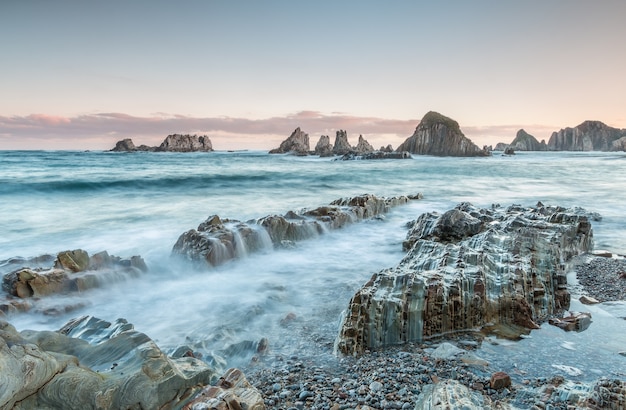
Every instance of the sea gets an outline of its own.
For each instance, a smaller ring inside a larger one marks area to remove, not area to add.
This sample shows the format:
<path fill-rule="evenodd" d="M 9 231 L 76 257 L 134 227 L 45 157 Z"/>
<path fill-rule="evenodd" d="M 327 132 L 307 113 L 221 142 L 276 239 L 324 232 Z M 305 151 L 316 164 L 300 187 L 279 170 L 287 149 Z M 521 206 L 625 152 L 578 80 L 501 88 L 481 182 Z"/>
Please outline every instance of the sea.
<path fill-rule="evenodd" d="M 79 248 L 93 254 L 102 251 L 124 258 L 139 254 L 150 270 L 138 278 L 75 294 L 47 298 L 41 303 L 83 306 L 68 312 L 51 315 L 40 309 L 5 317 L 16 329 L 57 330 L 73 317 L 89 315 L 112 322 L 121 317 L 152 338 L 167 353 L 183 345 L 190 345 L 223 366 L 244 365 L 251 355 L 232 347 L 252 346 L 266 339 L 270 355 L 305 358 L 329 366 L 342 359 L 332 352 L 342 314 L 354 292 L 376 272 L 396 265 L 403 258 L 402 246 L 408 223 L 424 212 L 443 212 L 464 201 L 480 207 L 543 204 L 582 208 L 601 215 L 602 220 L 593 222 L 595 248 L 626 256 L 626 152 L 519 152 L 515 155 L 468 158 L 421 156 L 400 160 L 336 160 L 311 156 L 273 155 L 260 151 L 193 153 L 122 153 L 91 151 L 0 151 L 0 268 L 13 257 L 27 258 Z M 196 227 L 211 215 L 243 221 L 325 205 L 336 199 L 367 193 L 386 197 L 421 193 L 423 198 L 395 208 L 383 217 L 364 221 L 298 243 L 294 249 L 265 249 L 214 268 L 198 269 L 172 257 L 172 247 L 181 234 Z M 490 362 L 490 369 L 508 371 L 516 378 L 564 376 L 576 380 L 591 380 L 600 376 L 626 378 L 626 301 L 586 306 L 573 299 L 571 310 L 591 312 L 593 323 L 585 332 L 567 332 L 547 324 L 518 342 L 487 338 L 475 353 Z"/>

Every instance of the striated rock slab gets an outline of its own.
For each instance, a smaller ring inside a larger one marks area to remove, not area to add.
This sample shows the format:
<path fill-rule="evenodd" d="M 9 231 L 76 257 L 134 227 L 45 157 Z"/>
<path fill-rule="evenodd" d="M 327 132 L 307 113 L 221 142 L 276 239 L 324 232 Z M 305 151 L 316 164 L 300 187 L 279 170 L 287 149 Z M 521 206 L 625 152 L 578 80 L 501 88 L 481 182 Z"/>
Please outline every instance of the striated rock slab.
<path fill-rule="evenodd" d="M 407 151 L 413 154 L 443 156 L 487 156 L 491 154 L 487 149 L 481 149 L 477 146 L 461 132 L 459 125 L 457 122 L 436 112 L 430 111 L 421 120 L 413 135 L 405 140 L 395 151 Z"/>
<path fill-rule="evenodd" d="M 132 408 L 168 409 L 178 407 L 187 401 L 203 386 L 215 379 L 214 372 L 203 362 L 191 357 L 169 359 L 148 336 L 133 329 L 132 325 L 121 319 L 111 323 L 91 317 L 82 317 L 69 322 L 59 332 L 41 331 L 25 331 L 18 333 L 8 323 L 0 321 L 0 379 L 5 389 L 0 389 L 0 408 L 27 409 L 39 408 L 43 409 Z"/>
<path fill-rule="evenodd" d="M 329 230 L 340 228 L 350 223 L 380 215 L 387 212 L 391 207 L 406 203 L 411 199 L 420 199 L 421 195 L 410 197 L 403 196 L 388 198 L 381 198 L 367 194 L 361 196 L 339 199 L 326 206 L 298 212 L 291 211 L 284 215 L 271 215 L 256 220 L 245 222 L 233 220 L 223 220 L 216 215 L 211 216 L 197 228 L 183 233 L 178 239 L 172 250 L 173 254 L 181 256 L 191 261 L 198 262 L 203 266 L 215 266 L 263 249 L 286 246 L 294 242 L 318 236 Z"/>
<path fill-rule="evenodd" d="M 404 246 L 407 254 L 397 267 L 377 272 L 351 299 L 342 324 L 337 342 L 338 351 L 345 354 L 358 354 L 367 349 L 414 341 L 458 331 L 473 331 L 488 325 L 509 324 L 531 329 L 539 326 L 535 323 L 567 308 L 571 299 L 566 287 L 566 264 L 576 255 L 590 250 L 592 246 L 592 227 L 587 215 L 582 209 L 568 209 L 540 204 L 528 208 L 514 205 L 505 209 L 495 206 L 490 209 L 480 209 L 465 203 L 441 215 L 437 213 L 424 214 L 411 224 Z"/>
<path fill-rule="evenodd" d="M 308 155 L 310 148 L 309 142 L 309 138 L 308 134 L 304 132 L 298 127 L 293 132 L 286 140 L 282 142 L 278 148 L 273 149 L 269 151 L 270 154 L 293 153 L 297 155 Z"/>

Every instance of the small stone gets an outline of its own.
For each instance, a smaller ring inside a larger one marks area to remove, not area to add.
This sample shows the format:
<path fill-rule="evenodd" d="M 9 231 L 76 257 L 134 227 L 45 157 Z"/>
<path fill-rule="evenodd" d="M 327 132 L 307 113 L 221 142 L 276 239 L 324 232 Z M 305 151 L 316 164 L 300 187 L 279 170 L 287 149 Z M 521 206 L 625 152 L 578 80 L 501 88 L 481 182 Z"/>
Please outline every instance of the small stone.
<path fill-rule="evenodd" d="M 490 379 L 490 388 L 497 390 L 511 386 L 511 378 L 507 373 L 503 372 L 497 372 L 493 373 Z"/>
<path fill-rule="evenodd" d="M 579 299 L 580 302 L 587 305 L 597 304 L 600 303 L 598 300 L 592 297 L 583 295 Z"/>
<path fill-rule="evenodd" d="M 381 391 L 383 388 L 383 384 L 377 381 L 372 381 L 374 382 L 370 383 L 369 387 L 371 391 L 376 392 Z"/>

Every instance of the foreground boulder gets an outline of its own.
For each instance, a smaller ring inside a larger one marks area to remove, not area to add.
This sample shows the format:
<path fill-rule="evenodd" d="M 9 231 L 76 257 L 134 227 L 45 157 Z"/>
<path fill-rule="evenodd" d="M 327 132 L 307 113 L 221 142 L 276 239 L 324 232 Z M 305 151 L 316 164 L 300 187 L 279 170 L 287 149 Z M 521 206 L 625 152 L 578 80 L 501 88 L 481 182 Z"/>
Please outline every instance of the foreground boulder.
<path fill-rule="evenodd" d="M 282 142 L 278 148 L 273 149 L 268 152 L 271 154 L 275 154 L 292 153 L 298 155 L 308 155 L 310 148 L 309 142 L 309 138 L 308 134 L 304 132 L 298 127 L 293 132 L 286 140 Z"/>
<path fill-rule="evenodd" d="M 413 135 L 405 140 L 395 151 L 407 151 L 413 154 L 441 156 L 489 156 L 490 152 L 477 146 L 461 132 L 459 125 L 457 122 L 436 112 L 430 111 L 421 120 Z"/>
<path fill-rule="evenodd" d="M 367 349 L 402 343 L 421 341 L 427 338 L 459 331 L 474 331 L 482 326 L 511 325 L 531 329 L 538 327 L 537 322 L 569 307 L 570 296 L 566 288 L 566 265 L 574 256 L 592 249 L 592 230 L 588 215 L 583 210 L 541 205 L 528 208 L 517 206 L 506 208 L 478 209 L 469 204 L 462 204 L 442 215 L 435 213 L 424 214 L 412 223 L 404 245 L 407 254 L 397 267 L 377 272 L 351 299 L 341 327 L 337 343 L 338 350 L 345 354 L 358 354 Z"/>
<path fill-rule="evenodd" d="M 19 333 L 8 322 L 0 321 L 0 387 L 0 408 L 5 409 L 61 408 L 66 409 L 85 409 L 89 408 L 106 409 L 118 408 L 167 409 L 180 407 L 204 386 L 216 379 L 214 372 L 203 362 L 192 357 L 169 359 L 148 336 L 135 330 L 132 325 L 121 319 L 113 323 L 90 317 L 83 317 L 71 321 L 58 332 L 44 331 L 23 331 Z"/>
<path fill-rule="evenodd" d="M 420 194 L 410 197 L 403 196 L 388 198 L 379 198 L 373 195 L 364 195 L 351 198 L 344 198 L 333 201 L 330 205 L 298 212 L 291 211 L 283 215 L 270 215 L 254 221 L 244 222 L 233 220 L 222 220 L 217 214 L 210 217 L 195 229 L 182 233 L 173 248 L 172 253 L 204 266 L 215 266 L 236 258 L 264 249 L 289 246 L 298 241 L 318 236 L 329 230 L 336 229 L 357 221 L 374 217 L 386 213 L 391 207 L 406 203 L 411 199 L 420 199 Z"/>

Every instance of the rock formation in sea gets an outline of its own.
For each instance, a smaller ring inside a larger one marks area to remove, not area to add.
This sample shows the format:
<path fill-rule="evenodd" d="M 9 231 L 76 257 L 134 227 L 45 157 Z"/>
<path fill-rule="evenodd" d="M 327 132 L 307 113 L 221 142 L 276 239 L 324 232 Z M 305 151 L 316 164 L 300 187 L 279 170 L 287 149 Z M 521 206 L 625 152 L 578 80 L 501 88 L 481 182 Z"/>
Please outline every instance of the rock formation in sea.
<path fill-rule="evenodd" d="M 624 136 L 612 142 L 611 151 L 626 151 L 626 136 Z"/>
<path fill-rule="evenodd" d="M 304 132 L 298 127 L 292 133 L 287 139 L 282 142 L 278 148 L 273 149 L 268 152 L 271 154 L 278 154 L 291 153 L 297 155 L 308 155 L 310 148 L 309 142 L 309 138 L 308 134 Z"/>
<path fill-rule="evenodd" d="M 409 197 L 404 196 L 388 198 L 379 198 L 373 195 L 365 195 L 349 198 L 342 198 L 334 201 L 329 205 L 298 212 L 290 211 L 283 215 L 270 215 L 254 221 L 245 222 L 223 219 L 216 215 L 210 217 L 196 228 L 183 233 L 178 239 L 172 250 L 173 254 L 203 266 L 216 266 L 228 261 L 262 249 L 293 246 L 294 242 L 318 236 L 326 231 L 340 228 L 352 222 L 375 217 L 388 211 L 391 207 L 403 204 L 412 199 L 421 199 L 421 194 Z"/>
<path fill-rule="evenodd" d="M 323 157 L 329 157 L 333 156 L 333 147 L 330 143 L 330 138 L 326 135 L 322 135 L 318 141 L 315 147 L 314 154 Z"/>
<path fill-rule="evenodd" d="M 208 136 L 204 135 L 205 136 L 173 134 L 174 135 L 168 135 L 158 148 L 157 151 L 170 152 L 208 152 L 213 151 L 212 144 Z"/>
<path fill-rule="evenodd" d="M 191 399 L 196 392 L 217 379 L 215 372 L 205 363 L 193 357 L 171 358 L 164 354 L 148 336 L 135 330 L 131 324 L 122 319 L 112 323 L 86 316 L 69 321 L 60 331 L 33 331 L 25 330 L 19 333 L 7 322 L 0 320 L 0 387 L 0 409 L 85 409 L 89 408 L 108 409 L 162 409 L 178 407 Z"/>
<path fill-rule="evenodd" d="M 343 130 L 337 130 L 335 140 L 333 147 L 333 155 L 343 155 L 348 153 L 354 149 L 351 146 L 348 141 L 347 135 L 347 131 Z"/>
<path fill-rule="evenodd" d="M 412 158 L 411 154 L 407 151 L 398 152 L 378 151 L 368 152 L 361 154 L 352 151 L 336 159 L 339 160 L 365 160 L 388 159 L 410 159 Z"/>
<path fill-rule="evenodd" d="M 354 151 L 358 154 L 362 155 L 363 154 L 370 153 L 375 151 L 373 147 L 369 142 L 364 139 L 362 135 L 359 135 L 358 144 L 354 147 Z"/>
<path fill-rule="evenodd" d="M 489 156 L 490 152 L 477 146 L 461 132 L 460 128 L 457 122 L 436 112 L 430 111 L 422 118 L 413 135 L 405 140 L 395 151 L 407 151 L 413 154 L 443 156 Z"/>
<path fill-rule="evenodd" d="M 555 151 L 610 151 L 613 147 L 613 142 L 621 138 L 626 136 L 626 130 L 611 127 L 599 121 L 586 121 L 573 128 L 568 127 L 552 134 L 548 142 L 548 150 Z"/>
<path fill-rule="evenodd" d="M 569 307 L 570 297 L 566 285 L 566 265 L 574 256 L 592 249 L 592 231 L 589 214 L 580 209 L 566 209 L 561 207 L 538 204 L 534 207 L 511 206 L 505 209 L 496 206 L 482 210 L 464 202 L 443 214 L 426 213 L 410 224 L 410 230 L 402 247 L 408 252 L 397 266 L 377 273 L 353 296 L 346 311 L 337 341 L 338 352 L 350 355 L 359 354 L 368 349 L 410 342 L 419 342 L 431 337 L 462 331 L 472 331 L 489 325 L 492 332 L 508 330 L 538 328 L 537 323 Z"/>
<path fill-rule="evenodd" d="M 19 267 L 4 275 L 2 279 L 2 289 L 7 293 L 7 297 L 0 296 L 0 311 L 7 313 L 33 309 L 41 298 L 51 295 L 75 292 L 79 292 L 135 277 L 148 270 L 144 260 L 138 256 L 125 259 L 110 255 L 105 251 L 89 256 L 86 251 L 78 249 L 58 253 L 53 266 L 31 268 L 27 267 Z M 70 310 L 68 306 L 53 307 L 47 306 L 45 314 L 54 314 Z"/>
<path fill-rule="evenodd" d="M 144 145 L 135 146 L 132 139 L 124 139 L 117 142 L 115 147 L 109 151 L 116 152 L 134 152 L 138 151 L 159 152 L 208 152 L 213 151 L 212 144 L 208 136 L 204 135 L 203 136 L 184 134 L 173 134 L 167 136 L 161 144 L 157 147 L 152 147 Z"/>
<path fill-rule="evenodd" d="M 534 136 L 527 133 L 524 129 L 520 129 L 517 133 L 515 138 L 509 145 L 508 147 L 516 151 L 547 151 L 547 145 L 543 139 L 540 143 Z"/>
<path fill-rule="evenodd" d="M 494 149 L 496 151 L 504 151 L 508 146 L 508 144 L 502 142 L 498 142 L 500 143 L 497 143 Z"/>

